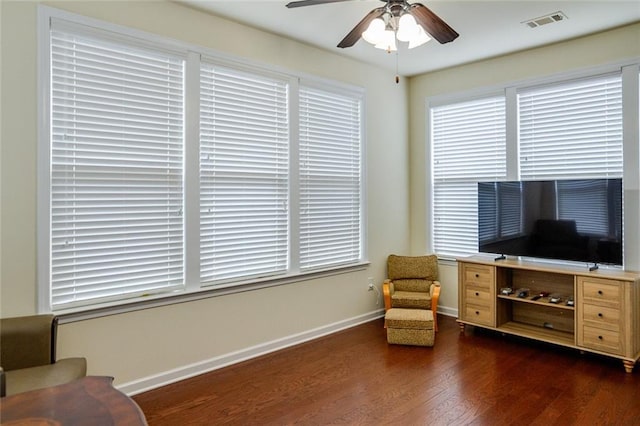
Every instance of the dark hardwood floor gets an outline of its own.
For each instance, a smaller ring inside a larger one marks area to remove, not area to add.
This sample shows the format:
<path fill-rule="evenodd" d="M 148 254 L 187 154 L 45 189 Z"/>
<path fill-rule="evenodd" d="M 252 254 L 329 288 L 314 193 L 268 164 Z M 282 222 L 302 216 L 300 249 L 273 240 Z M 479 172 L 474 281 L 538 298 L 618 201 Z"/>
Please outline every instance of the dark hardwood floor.
<path fill-rule="evenodd" d="M 138 395 L 134 398 L 144 412 L 150 425 L 282 425 L 291 424 L 314 425 L 340 424 L 377 425 L 453 425 L 464 424 L 489 425 L 640 425 L 640 366 L 631 374 L 625 373 L 621 361 L 507 336 L 471 327 L 462 336 L 455 319 L 441 315 L 434 348 L 387 345 L 381 319 L 303 344 Z"/>

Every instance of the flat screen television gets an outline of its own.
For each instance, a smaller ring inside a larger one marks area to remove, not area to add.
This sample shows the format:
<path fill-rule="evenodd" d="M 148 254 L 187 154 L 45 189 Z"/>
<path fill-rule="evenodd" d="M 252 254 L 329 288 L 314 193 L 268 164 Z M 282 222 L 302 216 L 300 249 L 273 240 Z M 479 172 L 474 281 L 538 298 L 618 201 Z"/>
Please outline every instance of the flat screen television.
<path fill-rule="evenodd" d="M 478 182 L 478 252 L 582 262 L 597 264 L 623 265 L 623 234 L 622 179 L 582 179 L 574 180 Z"/>

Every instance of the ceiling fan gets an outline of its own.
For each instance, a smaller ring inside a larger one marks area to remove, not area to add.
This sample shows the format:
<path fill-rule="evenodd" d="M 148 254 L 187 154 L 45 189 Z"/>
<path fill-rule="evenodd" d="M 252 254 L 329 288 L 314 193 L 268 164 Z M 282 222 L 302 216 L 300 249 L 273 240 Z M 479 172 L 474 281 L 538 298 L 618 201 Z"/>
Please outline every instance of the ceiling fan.
<path fill-rule="evenodd" d="M 361 37 L 380 48 L 388 50 L 395 50 L 395 36 L 402 41 L 409 41 L 409 49 L 428 41 L 430 36 L 442 44 L 455 40 L 460 35 L 427 7 L 419 3 L 410 4 L 405 0 L 380 0 L 386 4 L 369 12 L 344 38 L 337 46 L 341 48 L 352 47 Z M 289 2 L 285 7 L 292 8 L 346 1 L 351 0 L 302 0 Z M 414 32 L 408 35 L 407 31 Z"/>

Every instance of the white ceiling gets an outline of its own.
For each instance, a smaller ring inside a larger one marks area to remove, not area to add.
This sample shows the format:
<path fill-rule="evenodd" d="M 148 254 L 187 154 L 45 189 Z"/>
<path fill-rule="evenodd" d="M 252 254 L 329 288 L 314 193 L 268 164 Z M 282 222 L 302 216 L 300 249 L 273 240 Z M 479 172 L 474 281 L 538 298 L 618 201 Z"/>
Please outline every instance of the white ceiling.
<path fill-rule="evenodd" d="M 398 70 L 401 75 L 409 76 L 561 41 L 640 21 L 640 1 L 594 0 L 583 1 L 571 0 L 537 1 L 511 0 L 494 1 L 422 0 L 413 1 L 409 3 L 420 2 L 429 8 L 461 35 L 453 42 L 442 45 L 433 40 L 422 46 L 409 50 L 401 45 L 398 56 Z M 287 1 L 265 0 L 237 0 L 233 1 L 213 0 L 178 0 L 182 3 L 239 22 L 392 70 L 396 69 L 396 57 L 372 46 L 361 39 L 352 48 L 342 49 L 335 46 L 369 11 L 382 5 L 380 0 L 355 0 L 289 9 L 285 7 Z M 521 22 L 553 13 L 562 11 L 569 19 L 531 29 Z"/>

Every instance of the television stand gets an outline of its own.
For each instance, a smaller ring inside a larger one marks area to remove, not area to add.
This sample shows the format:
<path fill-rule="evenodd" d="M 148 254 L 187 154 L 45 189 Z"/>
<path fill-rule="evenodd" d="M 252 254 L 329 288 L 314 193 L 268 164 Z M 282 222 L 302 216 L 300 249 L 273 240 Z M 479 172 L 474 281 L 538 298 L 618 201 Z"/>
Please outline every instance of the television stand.
<path fill-rule="evenodd" d="M 458 260 L 458 322 L 463 333 L 467 324 L 571 348 L 621 359 L 627 372 L 631 373 L 640 355 L 640 274 L 616 270 L 587 270 L 583 267 L 576 267 L 509 259 L 498 262 L 490 257 L 480 255 Z M 500 288 L 529 289 L 526 297 L 518 297 L 518 292 L 503 295 Z"/>
<path fill-rule="evenodd" d="M 506 260 L 506 256 L 503 254 L 499 255 L 498 257 L 494 258 L 494 261 L 505 260 Z"/>
<path fill-rule="evenodd" d="M 595 263 L 591 266 L 588 267 L 589 271 L 594 271 L 598 269 L 599 268 L 597 263 Z"/>

